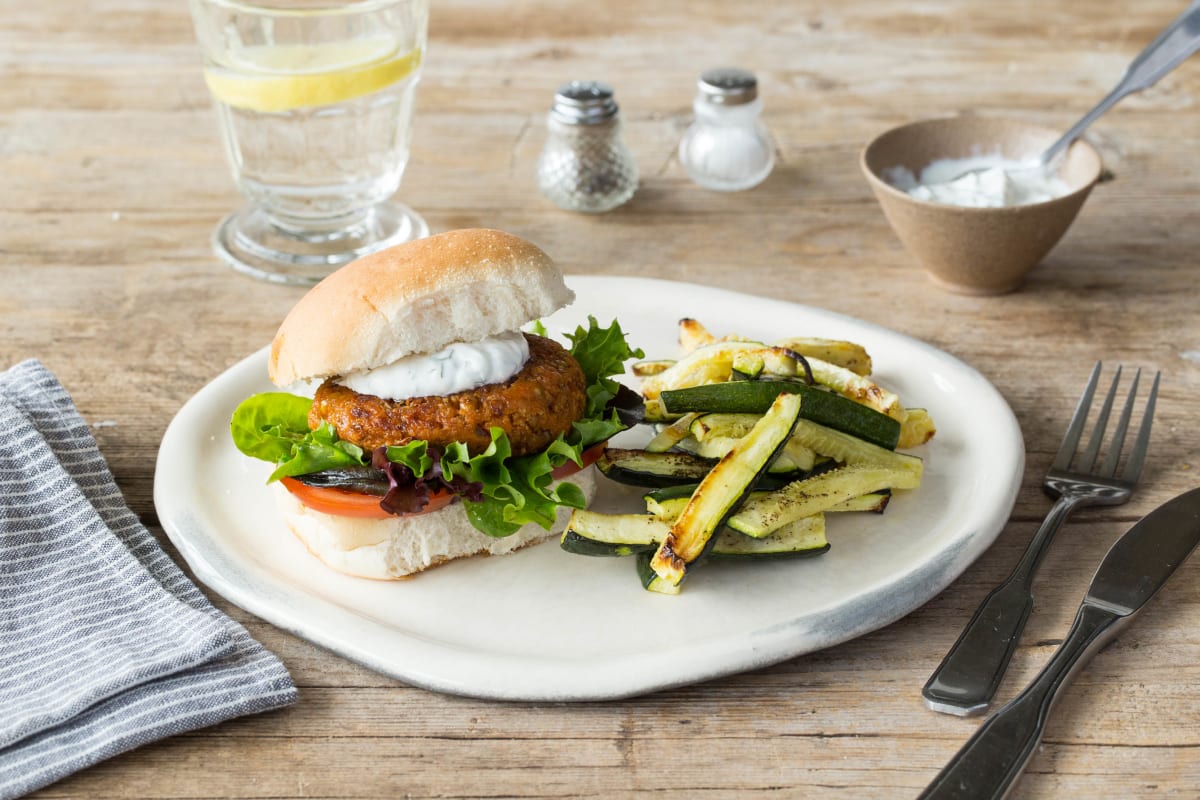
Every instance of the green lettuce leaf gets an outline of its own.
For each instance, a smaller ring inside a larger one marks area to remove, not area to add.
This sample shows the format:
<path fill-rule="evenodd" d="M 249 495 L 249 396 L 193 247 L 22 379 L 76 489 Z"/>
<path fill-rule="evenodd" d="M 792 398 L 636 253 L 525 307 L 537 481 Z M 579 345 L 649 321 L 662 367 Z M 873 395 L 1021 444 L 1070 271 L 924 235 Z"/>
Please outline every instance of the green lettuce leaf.
<path fill-rule="evenodd" d="M 493 427 L 490 432 L 492 438 L 489 447 L 475 457 L 467 457 L 465 447 L 448 449 L 442 460 L 442 472 L 482 485 L 482 499 L 478 501 L 464 500 L 464 508 L 472 524 L 487 535 L 498 537 L 510 535 L 526 524 L 534 523 L 548 529 L 553 525 L 557 508 L 560 504 L 581 509 L 585 504 L 583 493 L 573 484 L 563 483 L 553 486 L 552 471 L 568 461 L 581 462 L 581 447 L 570 444 L 561 436 L 540 453 L 513 458 L 507 434 L 501 428 Z"/>
<path fill-rule="evenodd" d="M 273 392 L 254 395 L 241 403 L 235 411 L 231 421 L 231 435 L 238 450 L 250 456 L 275 463 L 277 467 L 268 481 L 345 466 L 357 466 L 363 464 L 363 450 L 355 444 L 338 438 L 335 429 L 326 422 L 314 431 L 308 428 L 308 414 L 312 400 L 287 393 Z"/>
<path fill-rule="evenodd" d="M 387 459 L 391 462 L 401 464 L 407 467 L 419 478 L 433 465 L 433 457 L 429 455 L 427 441 L 417 440 L 402 446 L 389 446 L 386 450 Z"/>
<path fill-rule="evenodd" d="M 616 396 L 619 386 L 612 376 L 624 373 L 624 362 L 632 358 L 643 358 L 645 353 L 639 349 L 631 349 L 626 342 L 624 333 L 615 319 L 608 328 L 601 328 L 594 317 L 588 316 L 588 329 L 578 326 L 574 333 L 565 334 L 572 343 L 570 351 L 582 368 L 588 385 L 588 403 L 584 418 L 602 418 L 609 402 Z"/>
<path fill-rule="evenodd" d="M 309 432 L 308 415 L 312 400 L 287 393 L 273 392 L 254 395 L 241 403 L 236 410 L 231 421 L 231 434 L 236 445 L 241 452 L 259 459 L 275 462 L 288 458 L 291 454 L 293 446 Z"/>

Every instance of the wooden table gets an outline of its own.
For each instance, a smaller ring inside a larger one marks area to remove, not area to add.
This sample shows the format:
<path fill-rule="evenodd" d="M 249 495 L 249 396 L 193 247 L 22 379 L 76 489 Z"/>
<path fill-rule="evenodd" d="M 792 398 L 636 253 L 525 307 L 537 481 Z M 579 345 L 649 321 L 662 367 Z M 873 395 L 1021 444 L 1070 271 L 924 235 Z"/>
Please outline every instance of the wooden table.
<path fill-rule="evenodd" d="M 1162 395 L 1143 482 L 1129 505 L 1079 513 L 1061 534 L 1037 580 L 1035 611 L 999 699 L 1012 697 L 1060 643 L 1093 570 L 1114 538 L 1157 504 L 1200 482 L 1200 300 L 1196 256 L 1200 249 L 1200 62 L 1188 63 L 1153 90 L 1124 102 L 1089 133 L 1116 179 L 1099 187 L 1064 241 L 1016 294 L 986 299 L 947 294 L 930 284 L 893 236 L 857 169 L 857 151 L 875 133 L 909 119 L 964 112 L 1004 115 L 1064 128 L 1114 84 L 1128 61 L 1184 2 L 880 2 L 498 2 L 438 0 L 434 7 L 413 155 L 401 194 L 438 229 L 495 226 L 535 239 L 571 273 L 657 276 L 768 295 L 876 320 L 951 353 L 979 369 L 1011 403 L 1024 433 L 1028 464 L 1014 514 L 992 548 L 942 594 L 900 622 L 854 641 L 755 672 L 621 702 L 574 705 L 492 703 L 432 694 L 361 669 L 210 596 L 286 662 L 301 690 L 296 707 L 187 734 L 112 759 L 46 789 L 39 797 L 117 798 L 612 797 L 645 793 L 664 798 L 787 797 L 890 798 L 916 795 L 980 723 L 925 711 L 919 689 L 981 597 L 1009 570 L 1050 504 L 1039 486 L 1089 368 L 1098 359 L 1164 371 Z M 150 493 L 157 445 L 174 412 L 209 379 L 266 342 L 300 292 L 243 279 L 215 263 L 208 238 L 219 217 L 240 202 L 225 168 L 184 2 L 58 0 L 54 3 L 4 2 L 0 40 L 0 366 L 37 356 L 59 376 L 88 420 L 131 506 L 160 535 Z M 1200 561 L 1192 559 L 1130 629 L 1096 659 L 1066 692 L 1015 797 L 1195 797 L 1200 786 Z M 613 83 L 644 178 L 635 200 L 615 213 L 592 217 L 561 212 L 539 197 L 532 178 L 547 105 L 557 83 L 579 76 Z M 756 69 L 780 160 L 767 183 L 744 194 L 711 194 L 689 183 L 674 156 L 699 71 L 725 62 Z"/>

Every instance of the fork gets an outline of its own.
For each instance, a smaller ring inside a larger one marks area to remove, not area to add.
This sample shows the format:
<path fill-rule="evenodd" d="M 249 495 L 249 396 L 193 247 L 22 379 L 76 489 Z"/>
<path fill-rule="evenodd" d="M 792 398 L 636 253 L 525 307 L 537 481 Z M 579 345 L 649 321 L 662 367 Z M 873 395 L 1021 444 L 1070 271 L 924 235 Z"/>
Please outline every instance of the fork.
<path fill-rule="evenodd" d="M 1118 505 L 1127 501 L 1140 474 L 1146 454 L 1161 373 L 1156 373 L 1131 451 L 1119 476 L 1117 469 L 1137 393 L 1141 370 L 1136 371 L 1108 450 L 1099 469 L 1096 464 L 1121 376 L 1121 367 L 1117 369 L 1085 450 L 1075 458 L 1103 365 L 1097 362 L 1042 486 L 1059 497 L 1031 541 L 1016 568 L 1006 580 L 990 592 L 922 690 L 926 706 L 935 711 L 962 716 L 978 715 L 986 710 L 1009 663 L 1033 605 L 1032 580 L 1044 554 L 1061 525 L 1076 508 L 1099 505 Z"/>

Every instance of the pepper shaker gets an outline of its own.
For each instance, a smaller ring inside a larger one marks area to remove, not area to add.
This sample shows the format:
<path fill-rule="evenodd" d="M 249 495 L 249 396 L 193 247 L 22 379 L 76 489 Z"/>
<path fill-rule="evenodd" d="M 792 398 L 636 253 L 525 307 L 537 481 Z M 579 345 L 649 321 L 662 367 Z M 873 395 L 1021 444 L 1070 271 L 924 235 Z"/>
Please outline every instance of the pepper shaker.
<path fill-rule="evenodd" d="M 612 88 L 604 83 L 589 81 L 571 81 L 557 90 L 547 121 L 548 138 L 538 160 L 537 175 L 539 188 L 544 195 L 562 209 L 594 213 L 606 212 L 628 201 L 637 189 L 638 169 L 632 154 L 622 140 L 620 120 Z"/>
<path fill-rule="evenodd" d="M 679 159 L 692 180 L 703 187 L 720 191 L 737 191 L 751 188 L 762 182 L 771 173 L 774 163 L 774 146 L 766 127 L 759 118 L 762 110 L 762 101 L 758 97 L 756 76 L 749 71 L 735 68 L 720 68 L 706 71 L 700 77 L 694 103 L 695 119 L 680 141 Z"/>

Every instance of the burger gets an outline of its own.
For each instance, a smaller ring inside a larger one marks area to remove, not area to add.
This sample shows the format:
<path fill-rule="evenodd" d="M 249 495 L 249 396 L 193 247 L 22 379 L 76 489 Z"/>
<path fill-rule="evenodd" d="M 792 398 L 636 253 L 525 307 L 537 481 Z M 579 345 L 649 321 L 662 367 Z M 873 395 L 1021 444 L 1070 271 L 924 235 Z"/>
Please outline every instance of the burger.
<path fill-rule="evenodd" d="M 270 477 L 285 523 L 310 551 L 333 569 L 367 578 L 396 579 L 453 559 L 476 554 L 504 554 L 559 533 L 571 509 L 585 507 L 595 490 L 591 465 L 611 436 L 637 420 L 638 395 L 612 379 L 638 351 L 631 350 L 616 320 L 604 328 L 593 318 L 566 336 L 569 348 L 547 337 L 539 319 L 575 300 L 551 258 L 530 242 L 500 231 L 471 229 L 448 232 L 365 256 L 336 271 L 308 292 L 286 316 L 269 349 L 269 377 L 276 386 L 304 391 L 266 392 L 243 400 L 233 415 L 230 432 L 239 451 L 274 464 Z"/>

